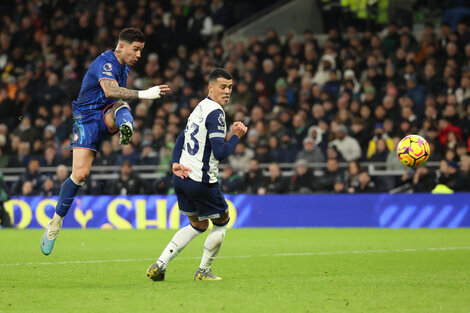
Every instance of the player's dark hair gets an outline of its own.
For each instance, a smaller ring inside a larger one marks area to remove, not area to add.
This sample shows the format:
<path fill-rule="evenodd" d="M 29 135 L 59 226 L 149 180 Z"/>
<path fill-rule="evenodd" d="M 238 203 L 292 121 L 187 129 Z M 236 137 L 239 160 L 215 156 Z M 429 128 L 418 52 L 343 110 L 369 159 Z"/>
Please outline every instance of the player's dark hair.
<path fill-rule="evenodd" d="M 130 43 L 135 42 L 139 42 L 144 43 L 145 41 L 145 36 L 143 32 L 136 28 L 125 28 L 120 32 L 119 37 L 119 41 L 125 41 Z"/>
<path fill-rule="evenodd" d="M 209 74 L 209 81 L 210 83 L 215 81 L 219 78 L 221 77 L 229 80 L 232 79 L 232 75 L 224 69 L 222 68 L 214 68 Z"/>

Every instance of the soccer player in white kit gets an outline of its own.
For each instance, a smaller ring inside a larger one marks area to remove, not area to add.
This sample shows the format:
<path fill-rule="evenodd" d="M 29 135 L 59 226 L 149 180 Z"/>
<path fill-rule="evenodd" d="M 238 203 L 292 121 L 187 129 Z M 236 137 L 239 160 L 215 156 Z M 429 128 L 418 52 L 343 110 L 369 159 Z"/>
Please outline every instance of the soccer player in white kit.
<path fill-rule="evenodd" d="M 195 271 L 194 280 L 221 280 L 221 278 L 214 275 L 211 270 L 211 265 L 218 253 L 222 245 L 229 220 L 228 207 L 217 179 L 219 161 L 223 160 L 232 152 L 242 136 L 246 134 L 248 128 L 241 122 L 235 122 L 232 127 L 233 134 L 229 140 L 225 142 L 226 132 L 225 114 L 223 107 L 228 103 L 232 88 L 232 75 L 222 68 L 216 68 L 209 74 L 208 96 L 198 104 L 189 117 L 186 128 L 178 137 L 173 151 L 172 160 L 173 181 L 181 213 L 188 216 L 190 224 L 177 232 L 156 262 L 147 269 L 147 276 L 155 281 L 164 281 L 167 265 L 193 239 L 204 232 L 209 227 L 208 218 L 212 221 L 213 227 L 205 242 L 203 255 L 199 268 Z"/>

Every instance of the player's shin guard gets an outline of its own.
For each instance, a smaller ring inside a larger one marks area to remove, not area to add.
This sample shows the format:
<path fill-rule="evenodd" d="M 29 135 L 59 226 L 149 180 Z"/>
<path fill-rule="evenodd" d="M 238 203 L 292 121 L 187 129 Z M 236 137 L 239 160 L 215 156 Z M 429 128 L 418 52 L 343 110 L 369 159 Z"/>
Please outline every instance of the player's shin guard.
<path fill-rule="evenodd" d="M 118 108 L 115 112 L 115 116 L 117 128 L 119 129 L 121 126 L 122 125 L 128 122 L 132 125 L 133 125 L 133 116 L 132 118 L 131 112 L 127 104 L 126 103 L 122 103 L 124 104 Z"/>
<path fill-rule="evenodd" d="M 204 251 L 202 259 L 199 268 L 204 271 L 208 271 L 219 252 L 221 248 L 222 244 L 224 240 L 227 227 L 229 220 L 225 223 L 220 225 L 214 224 L 212 229 L 207 238 L 204 244 Z"/>
<path fill-rule="evenodd" d="M 168 263 L 180 253 L 187 245 L 192 240 L 206 230 L 195 228 L 191 224 L 181 229 L 176 233 L 159 258 L 157 262 L 158 266 L 163 270 L 167 267 Z"/>
<path fill-rule="evenodd" d="M 83 186 L 84 182 L 74 182 L 71 175 L 63 184 L 60 191 L 59 198 L 56 208 L 56 213 L 60 216 L 64 218 L 70 208 L 77 193 L 79 188 Z"/>

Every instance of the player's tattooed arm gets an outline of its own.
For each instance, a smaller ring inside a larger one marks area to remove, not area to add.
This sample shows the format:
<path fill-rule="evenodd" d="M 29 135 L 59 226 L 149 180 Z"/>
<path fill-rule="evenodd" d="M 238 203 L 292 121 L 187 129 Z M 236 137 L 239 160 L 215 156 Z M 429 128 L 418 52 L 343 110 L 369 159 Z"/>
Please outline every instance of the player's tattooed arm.
<path fill-rule="evenodd" d="M 135 100 L 139 99 L 137 90 L 133 90 L 121 87 L 120 88 L 118 84 L 115 80 L 107 79 L 103 79 L 100 81 L 100 85 L 104 92 L 107 98 L 116 99 L 131 100 Z"/>

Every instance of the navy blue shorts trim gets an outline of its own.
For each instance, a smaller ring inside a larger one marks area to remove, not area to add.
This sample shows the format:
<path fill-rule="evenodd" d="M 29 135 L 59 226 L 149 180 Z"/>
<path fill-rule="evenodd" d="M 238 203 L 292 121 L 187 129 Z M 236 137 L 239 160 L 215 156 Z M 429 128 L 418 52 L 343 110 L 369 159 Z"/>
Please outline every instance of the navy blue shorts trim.
<path fill-rule="evenodd" d="M 208 184 L 208 183 L 197 182 L 189 178 L 183 179 L 173 175 L 173 182 L 178 201 L 179 208 L 181 213 L 188 216 L 198 215 L 198 219 L 202 220 L 222 217 L 229 209 L 222 192 L 219 184 L 217 183 Z"/>
<path fill-rule="evenodd" d="M 113 104 L 111 104 L 101 111 L 74 114 L 74 119 L 72 140 L 70 149 L 79 148 L 85 148 L 99 152 L 102 141 L 117 133 L 117 130 L 111 131 L 105 121 L 104 117 L 107 111 Z"/>

